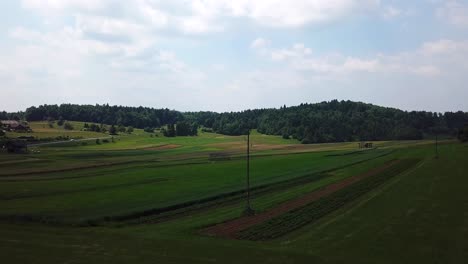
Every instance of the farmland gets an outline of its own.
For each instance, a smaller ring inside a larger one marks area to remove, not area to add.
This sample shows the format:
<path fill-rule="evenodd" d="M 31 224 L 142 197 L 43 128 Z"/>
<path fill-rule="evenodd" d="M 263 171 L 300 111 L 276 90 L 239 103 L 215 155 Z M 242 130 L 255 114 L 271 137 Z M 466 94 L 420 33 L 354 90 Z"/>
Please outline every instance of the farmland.
<path fill-rule="evenodd" d="M 75 130 L 66 132 L 60 128 L 46 128 L 46 123 L 32 122 L 33 136 L 44 138 L 62 136 L 90 139 L 85 145 L 82 141 L 68 141 L 61 144 L 34 146 L 28 154 L 0 154 L 0 258 L 10 263 L 217 263 L 428 263 L 459 263 L 468 258 L 468 198 L 466 194 L 468 183 L 468 146 L 454 141 L 443 141 L 439 147 L 440 158 L 435 159 L 433 141 L 376 141 L 374 149 L 358 150 L 356 142 L 302 145 L 296 140 L 253 132 L 251 168 L 252 206 L 258 215 L 270 215 L 261 222 L 238 229 L 235 236 L 225 236 L 208 230 L 237 221 L 250 221 L 242 213 L 245 206 L 245 136 L 229 136 L 199 131 L 199 136 L 166 138 L 160 132 L 148 133 L 138 128 L 131 134 L 122 133 L 105 143 L 97 144 L 93 138 L 110 137 L 102 133 L 82 131 L 83 123 L 73 122 Z M 282 205 L 294 203 L 296 207 L 281 211 Z M 306 197 L 316 197 L 300 204 Z"/>

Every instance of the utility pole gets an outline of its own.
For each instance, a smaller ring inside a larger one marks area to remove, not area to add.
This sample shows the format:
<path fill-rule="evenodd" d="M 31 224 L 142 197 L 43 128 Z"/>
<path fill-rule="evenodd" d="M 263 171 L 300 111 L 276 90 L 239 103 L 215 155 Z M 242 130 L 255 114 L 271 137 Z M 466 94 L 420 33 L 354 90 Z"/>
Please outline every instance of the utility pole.
<path fill-rule="evenodd" d="M 250 128 L 247 133 L 247 160 L 246 158 L 247 165 L 247 170 L 246 177 L 247 175 L 246 182 L 246 207 L 243 215 L 250 216 L 254 214 L 254 210 L 251 208 L 250 197 Z"/>

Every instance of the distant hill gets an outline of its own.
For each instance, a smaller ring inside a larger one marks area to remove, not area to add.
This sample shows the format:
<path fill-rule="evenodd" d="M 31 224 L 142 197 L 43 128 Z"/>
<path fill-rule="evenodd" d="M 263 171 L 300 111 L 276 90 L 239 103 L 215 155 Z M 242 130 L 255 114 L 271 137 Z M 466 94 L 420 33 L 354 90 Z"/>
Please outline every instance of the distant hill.
<path fill-rule="evenodd" d="M 13 113 L 0 112 L 0 119 L 10 119 L 14 117 L 34 121 L 50 119 L 60 119 L 86 122 L 133 126 L 139 128 L 149 127 L 153 128 L 169 124 L 176 124 L 180 122 L 197 124 L 206 128 L 210 128 L 215 132 L 228 135 L 236 135 L 245 134 L 248 129 L 258 129 L 260 133 L 296 138 L 305 143 L 316 143 L 350 141 L 367 140 L 401 140 L 420 139 L 437 134 L 455 136 L 468 122 L 468 112 L 454 112 L 438 113 L 422 111 L 414 111 L 410 112 L 358 102 L 333 100 L 333 101 L 279 108 L 247 110 L 240 112 L 219 113 L 213 112 L 182 112 L 166 109 L 157 109 L 145 107 L 132 107 L 101 105 L 76 105 L 72 104 L 52 105 L 42 105 L 38 107 L 29 107 L 25 112 Z"/>

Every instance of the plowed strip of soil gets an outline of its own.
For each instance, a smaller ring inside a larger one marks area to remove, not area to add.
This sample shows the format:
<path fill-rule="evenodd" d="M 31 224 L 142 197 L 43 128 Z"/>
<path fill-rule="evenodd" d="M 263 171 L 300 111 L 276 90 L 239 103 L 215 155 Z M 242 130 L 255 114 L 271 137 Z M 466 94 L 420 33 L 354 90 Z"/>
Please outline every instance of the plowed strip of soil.
<path fill-rule="evenodd" d="M 144 148 L 144 150 L 165 150 L 177 148 L 181 146 L 182 145 L 170 144 L 167 144 L 163 145 L 151 147 Z"/>
<path fill-rule="evenodd" d="M 375 175 L 384 171 L 399 162 L 399 160 L 394 160 L 380 167 L 371 170 L 359 175 L 353 176 L 336 183 L 331 184 L 311 193 L 296 199 L 285 202 L 267 211 L 251 216 L 247 216 L 239 218 L 203 229 L 201 232 L 204 234 L 229 238 L 236 238 L 237 233 L 244 230 L 292 210 L 303 207 L 321 198 L 329 195 L 365 178 Z"/>

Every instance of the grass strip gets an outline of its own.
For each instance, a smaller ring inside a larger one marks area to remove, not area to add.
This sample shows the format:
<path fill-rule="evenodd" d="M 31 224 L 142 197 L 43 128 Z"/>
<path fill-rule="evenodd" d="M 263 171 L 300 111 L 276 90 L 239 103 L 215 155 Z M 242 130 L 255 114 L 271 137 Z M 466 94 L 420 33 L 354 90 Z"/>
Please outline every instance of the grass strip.
<path fill-rule="evenodd" d="M 340 190 L 326 197 L 324 197 L 304 207 L 298 208 L 247 229 L 239 232 L 236 237 L 242 239 L 256 241 L 261 241 L 273 239 L 283 236 L 306 225 L 311 223 L 336 210 L 348 203 L 353 201 L 382 184 L 386 181 L 415 165 L 420 160 L 412 159 L 406 159 L 392 166 L 386 170 L 373 176 L 364 179 Z"/>

